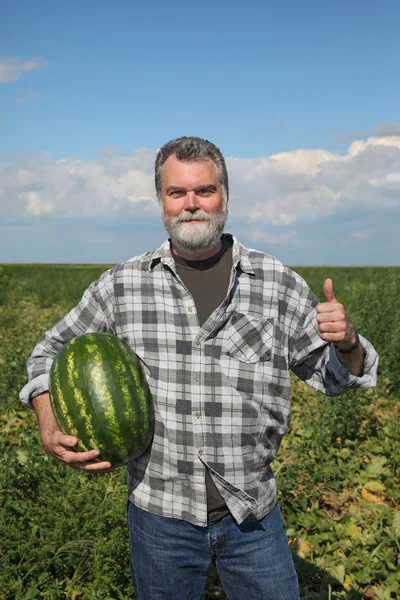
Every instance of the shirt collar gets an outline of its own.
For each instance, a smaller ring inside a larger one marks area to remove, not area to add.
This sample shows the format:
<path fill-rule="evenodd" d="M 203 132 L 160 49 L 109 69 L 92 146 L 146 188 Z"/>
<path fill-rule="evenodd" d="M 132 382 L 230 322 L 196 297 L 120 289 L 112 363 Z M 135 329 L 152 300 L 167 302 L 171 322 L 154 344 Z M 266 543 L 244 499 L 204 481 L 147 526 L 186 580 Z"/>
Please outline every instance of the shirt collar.
<path fill-rule="evenodd" d="M 174 262 L 173 258 L 171 254 L 170 245 L 170 239 L 165 240 L 161 246 L 153 252 L 149 263 L 148 270 L 151 271 L 155 265 L 159 262 L 167 265 L 172 268 L 174 267 Z"/>
<path fill-rule="evenodd" d="M 239 266 L 242 271 L 250 274 L 255 275 L 249 256 L 249 250 L 240 243 L 235 236 L 228 234 L 223 234 L 229 236 L 233 239 L 232 256 L 233 267 L 235 268 Z M 175 262 L 171 253 L 170 240 L 168 239 L 156 250 L 153 253 L 150 260 L 148 269 L 150 272 L 158 261 L 168 266 L 175 271 Z"/>
<path fill-rule="evenodd" d="M 232 236 L 233 240 L 232 254 L 233 266 L 235 268 L 239 266 L 242 271 L 248 274 L 256 275 L 255 273 L 250 260 L 250 256 L 249 249 L 244 246 L 239 242 L 235 236 Z"/>

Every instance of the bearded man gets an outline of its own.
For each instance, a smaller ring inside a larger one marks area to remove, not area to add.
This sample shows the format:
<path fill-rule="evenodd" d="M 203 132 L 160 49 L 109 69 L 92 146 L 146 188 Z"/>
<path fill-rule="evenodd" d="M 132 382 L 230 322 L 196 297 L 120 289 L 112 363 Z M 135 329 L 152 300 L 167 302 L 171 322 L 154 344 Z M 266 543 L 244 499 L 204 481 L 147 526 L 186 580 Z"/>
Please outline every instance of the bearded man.
<path fill-rule="evenodd" d="M 132 580 L 138 600 L 199 600 L 204 590 L 210 561 L 214 560 L 229 600 L 298 600 L 298 583 L 277 500 L 276 487 L 271 465 L 290 421 L 290 370 L 318 391 L 334 397 L 350 389 L 375 386 L 378 358 L 373 346 L 354 329 L 342 305 L 335 299 L 331 279 L 324 281 L 325 302 L 320 303 L 302 278 L 269 254 L 244 247 L 233 235 L 223 233 L 227 216 L 228 178 L 224 157 L 215 145 L 201 138 L 185 137 L 168 142 L 156 155 L 155 183 L 164 223 L 170 237 L 159 248 L 115 266 L 90 285 L 79 304 L 41 338 L 28 361 L 29 382 L 21 391 L 21 401 L 36 410 L 44 449 L 73 468 L 97 474 L 110 471 L 113 465 L 98 459 L 98 451 L 74 452 L 78 439 L 62 434 L 55 420 L 48 397 L 48 372 L 59 349 L 72 338 L 87 332 L 104 331 L 116 335 L 130 345 L 142 361 L 154 400 L 156 420 L 153 442 L 143 455 L 128 465 L 128 516 Z"/>

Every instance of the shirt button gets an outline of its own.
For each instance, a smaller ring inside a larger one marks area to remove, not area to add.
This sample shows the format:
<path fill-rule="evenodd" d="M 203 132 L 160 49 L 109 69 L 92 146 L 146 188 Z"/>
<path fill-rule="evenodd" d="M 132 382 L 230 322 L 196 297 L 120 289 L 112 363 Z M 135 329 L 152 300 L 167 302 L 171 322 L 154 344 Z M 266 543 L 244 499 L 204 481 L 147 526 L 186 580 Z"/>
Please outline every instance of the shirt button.
<path fill-rule="evenodd" d="M 199 454 L 202 455 L 203 454 L 203 450 L 201 449 L 199 449 Z"/>
<path fill-rule="evenodd" d="M 199 419 L 201 415 L 201 413 L 200 412 L 196 412 L 195 414 L 196 418 L 198 418 Z"/>
<path fill-rule="evenodd" d="M 200 341 L 198 338 L 195 343 L 196 343 L 197 347 L 198 346 L 200 345 Z"/>
<path fill-rule="evenodd" d="M 198 383 L 200 380 L 200 375 L 196 375 L 195 378 L 195 379 Z"/>
<path fill-rule="evenodd" d="M 189 307 L 188 310 L 188 312 L 191 312 L 189 313 L 193 312 L 193 308 L 191 307 Z"/>

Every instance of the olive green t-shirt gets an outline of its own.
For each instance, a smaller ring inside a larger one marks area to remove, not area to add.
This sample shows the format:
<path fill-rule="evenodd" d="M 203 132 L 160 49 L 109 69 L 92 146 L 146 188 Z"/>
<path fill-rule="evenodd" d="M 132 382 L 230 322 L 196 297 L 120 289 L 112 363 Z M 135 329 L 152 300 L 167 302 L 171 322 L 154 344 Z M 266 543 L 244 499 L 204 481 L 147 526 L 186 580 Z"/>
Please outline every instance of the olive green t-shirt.
<path fill-rule="evenodd" d="M 191 261 L 173 254 L 178 275 L 192 296 L 196 307 L 200 328 L 223 301 L 227 294 L 232 268 L 232 238 L 228 236 L 222 236 L 222 246 L 219 252 L 212 257 L 204 260 Z M 207 513 L 209 522 L 216 521 L 230 512 L 206 468 Z"/>

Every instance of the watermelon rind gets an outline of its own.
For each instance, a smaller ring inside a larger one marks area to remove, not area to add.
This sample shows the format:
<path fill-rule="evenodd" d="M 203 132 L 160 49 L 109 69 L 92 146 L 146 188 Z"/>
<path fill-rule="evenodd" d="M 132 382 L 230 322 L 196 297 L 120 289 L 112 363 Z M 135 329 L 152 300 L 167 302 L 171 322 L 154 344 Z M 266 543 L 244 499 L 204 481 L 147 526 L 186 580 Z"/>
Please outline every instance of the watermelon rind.
<path fill-rule="evenodd" d="M 98 460 L 109 461 L 113 467 L 123 466 L 142 455 L 148 447 L 153 437 L 155 420 L 153 399 L 140 359 L 128 344 L 116 336 L 103 332 L 95 332 L 81 335 L 73 339 L 61 348 L 52 364 L 49 375 L 49 395 L 55 417 L 60 428 L 66 434 L 78 438 L 78 445 L 76 449 L 86 451 L 96 448 L 100 453 Z"/>

